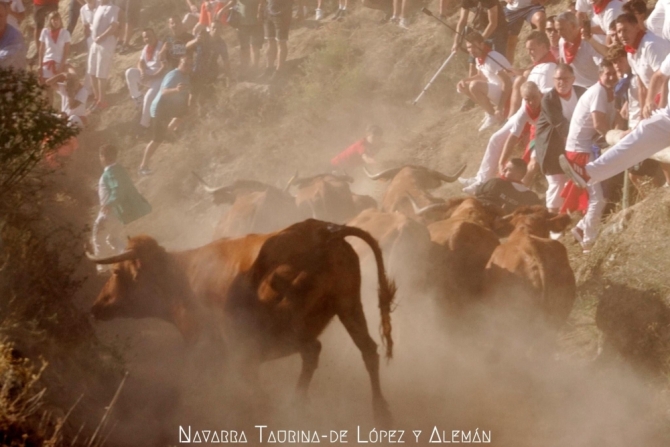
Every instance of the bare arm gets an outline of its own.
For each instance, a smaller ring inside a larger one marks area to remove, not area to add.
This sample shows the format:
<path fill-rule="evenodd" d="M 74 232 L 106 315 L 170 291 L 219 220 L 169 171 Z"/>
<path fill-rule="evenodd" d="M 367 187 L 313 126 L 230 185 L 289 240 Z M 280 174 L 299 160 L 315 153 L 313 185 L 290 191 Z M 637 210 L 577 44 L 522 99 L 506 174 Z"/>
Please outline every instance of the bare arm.
<path fill-rule="evenodd" d="M 98 43 L 105 38 L 110 35 L 115 35 L 119 27 L 119 22 L 112 22 L 110 26 L 102 33 L 98 36 L 96 37 L 95 42 Z"/>
<path fill-rule="evenodd" d="M 601 136 L 605 136 L 607 132 L 611 129 L 611 127 L 606 114 L 598 111 L 593 111 L 592 116 L 593 124 L 595 129 Z"/>
<path fill-rule="evenodd" d="M 649 88 L 647 92 L 645 103 L 642 107 L 642 114 L 645 119 L 650 117 L 654 110 L 658 108 L 654 101 L 655 97 L 658 93 L 662 93 L 664 87 L 667 88 L 667 82 L 669 78 L 661 73 L 660 71 L 656 71 L 652 77 L 650 83 Z M 663 94 L 661 97 L 663 98 Z"/>
<path fill-rule="evenodd" d="M 517 145 L 519 141 L 519 137 L 510 134 L 507 139 L 500 157 L 499 164 L 499 172 L 502 172 L 505 166 L 511 157 L 514 149 Z"/>
<path fill-rule="evenodd" d="M 496 113 L 500 111 L 501 115 L 504 111 L 505 107 L 511 96 L 513 88 L 513 82 L 507 72 L 502 70 L 497 73 L 503 83 L 502 92 L 499 103 L 495 106 Z"/>
<path fill-rule="evenodd" d="M 457 23 L 456 30 L 457 34 L 454 37 L 454 42 L 452 46 L 452 52 L 457 51 L 459 42 L 459 37 L 465 28 L 468 19 L 469 11 L 464 8 L 460 8 L 460 14 L 459 19 Z"/>
<path fill-rule="evenodd" d="M 484 39 L 488 39 L 493 34 L 496 29 L 498 25 L 498 10 L 497 6 L 492 8 L 488 9 L 487 13 L 488 17 L 488 24 L 484 31 L 483 31 L 482 35 Z"/>
<path fill-rule="evenodd" d="M 588 42 L 598 53 L 604 56 L 607 56 L 608 48 L 606 45 L 601 43 L 592 36 L 594 35 L 588 36 L 590 37 L 585 36 L 583 30 L 582 31 L 582 38 Z"/>

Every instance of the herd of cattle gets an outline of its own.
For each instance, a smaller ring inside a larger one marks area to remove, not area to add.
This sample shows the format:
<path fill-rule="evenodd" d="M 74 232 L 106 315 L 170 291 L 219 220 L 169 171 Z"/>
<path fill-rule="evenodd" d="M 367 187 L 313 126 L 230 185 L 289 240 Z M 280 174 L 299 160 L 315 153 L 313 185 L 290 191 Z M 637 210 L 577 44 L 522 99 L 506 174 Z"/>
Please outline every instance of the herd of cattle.
<path fill-rule="evenodd" d="M 549 238 L 550 232 L 562 232 L 570 223 L 569 216 L 552 214 L 542 207 L 525 207 L 505 216 L 474 198 L 453 198 L 446 201 L 429 193 L 446 182 L 454 182 L 465 167 L 450 176 L 421 166 L 406 166 L 367 176 L 389 182 L 379 209 L 373 198 L 354 194 L 350 190 L 351 177 L 328 174 L 292 179 L 284 190 L 255 181 L 239 181 L 221 188 L 206 187 L 217 203 L 231 204 L 216 228 L 215 241 L 202 247 L 180 252 L 168 252 L 149 236 L 132 237 L 124 253 L 93 262 L 113 265 L 113 272 L 93 306 L 93 316 L 103 321 L 119 317 L 163 319 L 175 325 L 187 341 L 195 341 L 212 326 L 212 315 L 216 315 L 215 329 L 223 335 L 226 355 L 237 356 L 238 364 L 256 371 L 261 362 L 299 352 L 303 363 L 296 391 L 304 396 L 318 363 L 321 345 L 317 338 L 336 314 L 361 352 L 372 384 L 374 417 L 379 423 L 387 423 L 391 417 L 380 387 L 378 347 L 369 334 L 361 300 L 361 270 L 358 259 L 370 265 L 369 252 L 373 253 L 376 266 L 382 337 L 388 359 L 393 355 L 391 316 L 397 286 L 388 276 L 402 278 L 398 293 L 416 293 L 415 288 L 422 288 L 447 308 L 446 313 L 455 318 L 472 305 L 523 310 L 524 317 L 553 330 L 566 322 L 576 297 L 575 280 L 564 245 Z"/>

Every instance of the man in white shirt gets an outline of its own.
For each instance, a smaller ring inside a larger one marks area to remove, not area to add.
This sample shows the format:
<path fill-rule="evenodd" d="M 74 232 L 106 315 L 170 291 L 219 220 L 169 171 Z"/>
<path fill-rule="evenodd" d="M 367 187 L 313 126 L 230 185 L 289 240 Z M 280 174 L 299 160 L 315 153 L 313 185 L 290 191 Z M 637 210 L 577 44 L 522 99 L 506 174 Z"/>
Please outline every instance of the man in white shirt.
<path fill-rule="evenodd" d="M 604 42 L 604 37 L 609 29 L 611 22 L 617 19 L 617 17 L 623 13 L 623 6 L 625 2 L 621 0 L 589 0 L 593 9 L 593 14 L 591 20 L 592 24 L 591 29 L 592 34 L 601 35 L 603 36 L 603 44 Z"/>
<path fill-rule="evenodd" d="M 466 48 L 470 55 L 475 59 L 477 71 L 475 75 L 461 80 L 457 86 L 457 91 L 473 100 L 477 104 L 486 112 L 485 118 L 479 132 L 503 121 L 505 107 L 511 95 L 512 83 L 510 76 L 512 66 L 503 55 L 490 49 L 485 43 L 482 35 L 474 31 L 468 34 L 466 41 Z"/>
<path fill-rule="evenodd" d="M 91 29 L 91 35 L 93 43 L 89 52 L 88 63 L 88 73 L 92 78 L 92 84 L 94 96 L 96 101 L 91 111 L 96 111 L 109 107 L 105 100 L 105 82 L 109 75 L 112 63 L 117 40 L 116 36 L 119 26 L 119 8 L 111 3 L 111 0 L 101 0 L 100 5 L 96 8 Z"/>
<path fill-rule="evenodd" d="M 553 76 L 557 65 L 556 60 L 550 50 L 550 42 L 545 32 L 534 31 L 529 34 L 526 40 L 526 48 L 533 64 L 531 68 L 525 71 L 522 76 L 517 76 L 515 80 L 511 98 L 509 116 L 511 116 L 517 111 L 521 104 L 522 99 L 520 93 L 520 87 L 524 82 L 529 81 L 534 82 L 543 94 L 549 92 L 553 87 Z"/>
<path fill-rule="evenodd" d="M 600 66 L 598 83 L 589 88 L 580 98 L 571 119 L 569 131 L 566 143 L 566 153 L 560 160 L 568 159 L 574 164 L 582 166 L 595 159 L 594 144 L 597 148 L 596 142 L 603 140 L 605 135 L 611 128 L 614 115 L 614 88 L 617 82 L 617 75 L 612 63 L 608 61 L 603 61 Z M 584 252 L 588 252 L 595 242 L 605 204 L 601 185 L 596 184 L 587 186 L 588 200 L 588 206 L 584 217 L 578 223 L 573 232 L 576 238 L 581 244 Z M 578 188 L 583 185 L 569 183 L 566 187 L 563 195 L 568 203 L 577 201 L 576 197 L 584 193 Z"/>
<path fill-rule="evenodd" d="M 660 69 L 661 64 L 665 58 L 670 52 L 670 42 L 659 37 L 641 27 L 634 14 L 628 13 L 619 16 L 616 20 L 616 26 L 617 34 L 625 46 L 625 49 L 628 54 L 628 61 L 633 74 L 637 76 L 641 87 L 648 89 L 653 74 Z M 644 111 L 646 104 L 646 95 L 642 95 L 639 99 L 640 106 Z"/>
<path fill-rule="evenodd" d="M 528 81 L 522 85 L 521 90 L 523 105 L 505 124 L 502 128 L 493 134 L 489 140 L 484 156 L 476 176 L 472 178 L 458 178 L 465 187 L 462 192 L 474 195 L 478 186 L 495 177 L 502 171 L 509 160 L 513 155 L 513 151 L 518 143 L 527 124 L 534 125 L 540 113 L 542 94 L 535 83 Z"/>
<path fill-rule="evenodd" d="M 137 67 L 129 68 L 126 72 L 126 81 L 132 98 L 141 109 L 142 113 L 140 121 L 140 125 L 144 130 L 149 128 L 151 119 L 150 112 L 150 107 L 160 88 L 161 82 L 166 71 L 164 62 L 161 57 L 161 51 L 164 43 L 158 40 L 154 31 L 150 28 L 145 28 L 142 33 L 142 37 L 145 45 L 141 53 Z M 143 97 L 140 87 L 146 87 L 147 89 Z"/>
<path fill-rule="evenodd" d="M 570 12 L 564 12 L 557 16 L 555 20 L 555 25 L 561 37 L 559 44 L 559 53 L 561 61 L 573 67 L 575 78 L 575 85 L 588 88 L 597 82 L 598 78 L 598 65 L 602 59 L 592 46 L 588 42 L 582 41 L 582 37 L 576 15 Z"/>
<path fill-rule="evenodd" d="M 92 33 L 91 28 L 92 27 L 95 10 L 97 6 L 97 0 L 86 0 L 86 2 L 80 9 L 80 15 L 79 15 L 84 31 L 84 36 L 86 37 L 87 49 L 90 50 L 93 40 L 91 34 Z"/>

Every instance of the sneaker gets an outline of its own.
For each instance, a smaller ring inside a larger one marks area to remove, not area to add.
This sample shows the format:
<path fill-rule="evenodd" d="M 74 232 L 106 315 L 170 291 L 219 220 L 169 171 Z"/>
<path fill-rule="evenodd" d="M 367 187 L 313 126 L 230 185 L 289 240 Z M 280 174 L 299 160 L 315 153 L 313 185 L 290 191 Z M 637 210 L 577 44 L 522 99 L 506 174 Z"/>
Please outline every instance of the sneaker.
<path fill-rule="evenodd" d="M 409 23 L 408 19 L 404 18 L 400 18 L 398 25 L 400 27 L 404 29 L 409 29 Z"/>
<path fill-rule="evenodd" d="M 590 253 L 593 247 L 593 244 L 587 244 L 583 243 L 581 244 L 582 248 L 582 252 L 583 254 L 587 254 Z"/>
<path fill-rule="evenodd" d="M 459 109 L 460 112 L 465 112 L 470 110 L 474 108 L 477 105 L 471 100 L 473 99 L 468 98 Z"/>
<path fill-rule="evenodd" d="M 149 176 L 153 174 L 153 171 L 149 168 L 142 168 L 138 170 L 139 175 L 142 176 Z"/>
<path fill-rule="evenodd" d="M 491 115 L 487 113 L 485 116 L 484 120 L 479 128 L 479 132 L 481 132 L 492 127 L 496 125 L 496 119 L 494 115 Z"/>
<path fill-rule="evenodd" d="M 469 186 L 473 184 L 477 181 L 476 177 L 467 178 L 465 177 L 459 177 L 458 180 L 461 184 L 462 185 L 465 187 Z"/>
<path fill-rule="evenodd" d="M 463 193 L 474 196 L 479 185 L 478 183 L 473 183 L 463 188 L 462 191 Z"/>
<path fill-rule="evenodd" d="M 324 13 L 322 9 L 318 8 L 315 12 L 315 20 L 318 21 L 322 20 L 324 17 Z"/>
<path fill-rule="evenodd" d="M 576 226 L 571 229 L 571 233 L 575 239 L 578 243 L 583 244 L 583 240 L 584 234 L 582 229 Z"/>
<path fill-rule="evenodd" d="M 338 9 L 334 16 L 330 18 L 334 21 L 338 19 L 339 19 L 342 14 L 343 9 Z"/>
<path fill-rule="evenodd" d="M 398 24 L 399 22 L 399 18 L 396 16 L 391 16 L 390 20 L 388 21 L 392 24 Z"/>
<path fill-rule="evenodd" d="M 581 188 L 586 188 L 590 178 L 586 172 L 585 168 L 572 163 L 564 155 L 559 155 L 559 163 L 561 168 L 570 180 L 572 180 L 575 184 Z"/>

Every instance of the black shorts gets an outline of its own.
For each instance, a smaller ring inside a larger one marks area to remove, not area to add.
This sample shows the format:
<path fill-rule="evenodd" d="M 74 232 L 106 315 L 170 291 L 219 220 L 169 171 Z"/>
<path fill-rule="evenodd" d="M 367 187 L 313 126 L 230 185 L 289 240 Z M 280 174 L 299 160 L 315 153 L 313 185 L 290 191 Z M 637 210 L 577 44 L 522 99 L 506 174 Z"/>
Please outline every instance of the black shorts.
<path fill-rule="evenodd" d="M 182 117 L 186 114 L 187 108 L 185 107 L 176 107 L 166 102 L 159 101 L 156 111 L 156 117 L 152 117 L 151 121 L 152 131 L 152 140 L 157 143 L 164 142 L 169 124 L 173 118 L 178 118 Z"/>
<path fill-rule="evenodd" d="M 141 0 L 114 0 L 114 4 L 119 7 L 121 11 L 122 17 L 125 17 L 124 22 L 128 23 L 132 27 L 136 27 L 140 24 Z"/>
<path fill-rule="evenodd" d="M 534 14 L 538 12 L 544 12 L 545 8 L 541 5 L 533 4 L 533 5 L 517 10 L 509 10 L 506 5 L 503 9 L 506 21 L 507 21 L 507 28 L 510 35 L 515 36 L 519 35 L 524 22 L 525 21 L 531 24 L 531 20 Z"/>
<path fill-rule="evenodd" d="M 275 16 L 266 16 L 264 23 L 265 39 L 268 40 L 273 39 L 277 41 L 288 41 L 291 19 L 291 13 Z"/>
<path fill-rule="evenodd" d="M 641 162 L 635 165 L 631 168 L 629 170 L 630 173 L 637 176 L 642 176 L 655 177 L 658 173 L 660 169 L 660 163 L 652 159 L 646 159 Z"/>
<path fill-rule="evenodd" d="M 240 25 L 238 29 L 238 37 L 241 48 L 247 48 L 251 46 L 255 48 L 261 48 L 263 44 L 264 40 L 264 32 L 263 25 L 259 23 L 255 25 Z"/>
<path fill-rule="evenodd" d="M 36 29 L 40 30 L 44 28 L 45 21 L 48 14 L 55 11 L 58 11 L 58 4 L 48 4 L 46 5 L 34 5 L 33 16 L 36 25 Z"/>

